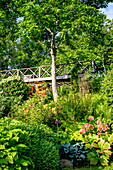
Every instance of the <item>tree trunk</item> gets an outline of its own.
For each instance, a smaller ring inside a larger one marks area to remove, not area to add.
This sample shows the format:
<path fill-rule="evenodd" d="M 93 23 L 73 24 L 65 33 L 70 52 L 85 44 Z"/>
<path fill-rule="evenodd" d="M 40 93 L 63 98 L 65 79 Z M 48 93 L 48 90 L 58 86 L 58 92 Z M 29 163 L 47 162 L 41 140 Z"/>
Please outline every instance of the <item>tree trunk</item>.
<path fill-rule="evenodd" d="M 58 97 L 57 85 L 56 78 L 56 52 L 55 41 L 55 37 L 53 32 L 52 36 L 51 45 L 51 50 L 52 64 L 52 73 L 51 71 L 52 75 L 52 89 L 54 101 L 56 101 Z"/>

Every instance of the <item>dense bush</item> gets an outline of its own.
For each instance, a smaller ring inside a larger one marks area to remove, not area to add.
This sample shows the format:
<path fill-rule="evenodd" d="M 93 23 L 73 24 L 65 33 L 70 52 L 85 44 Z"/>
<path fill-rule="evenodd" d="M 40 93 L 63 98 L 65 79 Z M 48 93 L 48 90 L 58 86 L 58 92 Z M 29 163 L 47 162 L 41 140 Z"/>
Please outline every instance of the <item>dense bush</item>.
<path fill-rule="evenodd" d="M 5 97 L 0 94 L 0 118 L 4 116 L 7 116 L 11 108 L 11 101 L 9 97 Z"/>
<path fill-rule="evenodd" d="M 0 167 L 3 167 L 7 169 L 18 169 L 20 168 L 24 170 L 25 169 L 43 169 L 47 170 L 54 169 L 59 169 L 59 159 L 60 159 L 59 155 L 58 144 L 58 140 L 59 140 L 56 134 L 50 128 L 45 125 L 41 124 L 40 125 L 34 124 L 32 124 L 28 125 L 18 121 L 14 120 L 12 120 L 12 121 L 7 118 L 3 119 L 3 117 L 0 121 L 0 134 L 1 138 L 0 143 Z"/>
<path fill-rule="evenodd" d="M 101 83 L 104 78 L 104 76 L 103 75 L 95 74 L 87 74 L 86 77 L 87 77 L 88 89 L 90 93 L 95 93 L 99 92 L 101 87 Z"/>
<path fill-rule="evenodd" d="M 22 142 L 29 147 L 29 149 L 27 153 L 32 159 L 35 165 L 35 169 L 43 169 L 47 170 L 54 169 L 58 169 L 59 167 L 59 160 L 58 143 L 58 139 L 56 135 L 50 128 L 45 125 L 41 124 L 39 125 L 35 124 L 31 124 L 27 125 L 28 124 L 19 123 L 17 120 L 17 124 L 16 124 L 12 122 L 12 126 L 13 128 L 15 127 L 16 129 L 19 128 L 27 131 L 27 134 L 24 134 L 20 137 Z"/>
<path fill-rule="evenodd" d="M 18 96 L 21 96 L 21 100 L 23 101 L 27 99 L 29 94 L 29 88 L 26 84 L 25 82 L 18 78 L 13 78 L 7 77 L 9 78 L 4 79 L 1 81 L 0 82 L 0 91 L 2 91 L 5 96 L 16 96 L 14 97 Z"/>
<path fill-rule="evenodd" d="M 1 94 L 0 100 L 1 106 L 0 113 L 0 117 L 5 116 L 10 112 L 10 113 L 16 111 L 18 107 L 21 103 L 22 102 L 28 98 L 29 92 L 29 87 L 21 80 L 16 79 L 18 78 L 12 78 L 8 77 L 10 78 L 2 79 L 0 82 L 0 96 Z"/>

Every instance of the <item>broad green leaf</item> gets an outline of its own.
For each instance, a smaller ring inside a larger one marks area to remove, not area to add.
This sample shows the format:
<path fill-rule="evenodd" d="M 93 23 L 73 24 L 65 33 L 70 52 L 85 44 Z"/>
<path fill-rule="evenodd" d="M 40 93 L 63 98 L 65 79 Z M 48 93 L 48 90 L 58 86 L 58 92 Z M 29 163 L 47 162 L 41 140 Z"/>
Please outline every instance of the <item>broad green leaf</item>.
<path fill-rule="evenodd" d="M 103 146 L 105 142 L 105 139 L 104 141 L 101 137 L 101 139 L 98 143 L 99 148 L 102 149 L 103 149 Z"/>
<path fill-rule="evenodd" d="M 2 159 L 0 159 L 0 163 L 1 165 L 4 164 L 8 164 L 8 161 L 4 158 Z"/>
<path fill-rule="evenodd" d="M 105 142 L 103 146 L 103 149 L 111 149 L 110 144 L 107 142 Z"/>
<path fill-rule="evenodd" d="M 109 143 L 112 144 L 113 142 L 113 135 L 112 133 L 108 139 Z"/>
<path fill-rule="evenodd" d="M 8 135 L 11 139 L 12 135 L 12 131 L 9 131 Z"/>
<path fill-rule="evenodd" d="M 18 154 L 16 154 L 14 158 L 15 161 L 19 160 L 18 159 Z"/>
<path fill-rule="evenodd" d="M 6 154 L 5 153 L 1 151 L 0 154 L 0 159 L 1 157 L 4 158 L 2 157 Z"/>
<path fill-rule="evenodd" d="M 103 155 L 100 157 L 100 161 L 103 166 L 107 166 L 109 161 L 107 159 L 109 158 L 107 156 Z"/>
<path fill-rule="evenodd" d="M 10 140 L 16 140 L 18 142 L 19 141 L 19 137 L 14 137 Z"/>
<path fill-rule="evenodd" d="M 4 170 L 9 170 L 9 168 L 7 167 L 5 167 Z"/>
<path fill-rule="evenodd" d="M 16 165 L 15 167 L 17 170 L 21 170 L 22 169 L 20 165 Z"/>
<path fill-rule="evenodd" d="M 0 150 L 5 149 L 5 145 L 0 145 Z"/>
<path fill-rule="evenodd" d="M 96 152 L 103 154 L 104 152 L 100 150 L 96 150 Z"/>
<path fill-rule="evenodd" d="M 28 147 L 24 144 L 19 144 L 17 146 L 22 148 L 26 148 Z"/>
<path fill-rule="evenodd" d="M 13 157 L 10 155 L 9 154 L 6 158 L 6 159 L 9 163 L 13 164 Z"/>
<path fill-rule="evenodd" d="M 98 157 L 95 156 L 95 154 L 94 156 L 92 152 L 91 152 L 87 154 L 89 161 L 90 159 L 90 164 L 92 165 L 96 165 L 98 162 Z"/>
<path fill-rule="evenodd" d="M 11 150 L 15 151 L 17 149 L 15 147 L 11 147 Z"/>
<path fill-rule="evenodd" d="M 109 150 L 104 150 L 105 155 L 112 155 L 112 152 Z"/>
<path fill-rule="evenodd" d="M 98 144 L 94 143 L 92 143 L 92 146 L 96 148 L 98 148 Z"/>
<path fill-rule="evenodd" d="M 13 134 L 15 132 L 22 132 L 22 130 L 20 129 L 14 129 L 12 130 Z"/>
<path fill-rule="evenodd" d="M 30 165 L 30 162 L 23 159 L 21 159 L 20 161 L 20 165 L 21 164 L 24 166 L 28 166 L 29 163 Z"/>
<path fill-rule="evenodd" d="M 13 158 L 14 158 L 17 153 L 18 152 L 13 152 L 9 153 L 11 154 Z"/>
<path fill-rule="evenodd" d="M 14 165 L 12 168 L 10 165 L 10 170 L 15 170 Z"/>
<path fill-rule="evenodd" d="M 85 144 L 86 147 L 92 149 L 94 147 L 92 145 L 88 143 L 89 144 Z"/>

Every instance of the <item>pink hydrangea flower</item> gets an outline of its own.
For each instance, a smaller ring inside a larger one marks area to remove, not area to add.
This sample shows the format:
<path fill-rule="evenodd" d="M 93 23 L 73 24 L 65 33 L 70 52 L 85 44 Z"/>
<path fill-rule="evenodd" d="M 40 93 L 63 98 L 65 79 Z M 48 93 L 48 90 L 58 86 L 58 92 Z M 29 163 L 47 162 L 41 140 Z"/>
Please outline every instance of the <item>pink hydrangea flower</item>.
<path fill-rule="evenodd" d="M 85 123 L 84 127 L 85 125 L 85 128 L 89 127 L 89 124 L 87 123 Z"/>
<path fill-rule="evenodd" d="M 90 129 L 94 129 L 94 126 L 92 125 L 90 125 Z"/>
<path fill-rule="evenodd" d="M 83 129 L 81 129 L 80 132 L 81 133 L 84 135 L 85 134 L 85 130 Z"/>
<path fill-rule="evenodd" d="M 94 120 L 94 117 L 93 116 L 89 116 L 89 120 Z"/>
<path fill-rule="evenodd" d="M 102 134 L 101 130 L 100 132 L 97 132 L 97 135 L 101 135 Z"/>
<path fill-rule="evenodd" d="M 100 123 L 98 126 L 99 129 L 102 129 L 103 127 L 102 123 L 101 125 Z"/>
<path fill-rule="evenodd" d="M 86 126 L 85 131 L 88 131 L 88 128 Z"/>
<path fill-rule="evenodd" d="M 106 129 L 108 129 L 108 126 L 105 126 Z"/>
<path fill-rule="evenodd" d="M 97 120 L 97 124 L 101 124 L 100 120 Z"/>
<path fill-rule="evenodd" d="M 105 133 L 106 130 L 107 132 L 108 126 L 104 126 L 106 127 L 102 127 L 102 129 Z"/>
<path fill-rule="evenodd" d="M 82 124 L 81 129 L 83 129 L 83 125 Z"/>

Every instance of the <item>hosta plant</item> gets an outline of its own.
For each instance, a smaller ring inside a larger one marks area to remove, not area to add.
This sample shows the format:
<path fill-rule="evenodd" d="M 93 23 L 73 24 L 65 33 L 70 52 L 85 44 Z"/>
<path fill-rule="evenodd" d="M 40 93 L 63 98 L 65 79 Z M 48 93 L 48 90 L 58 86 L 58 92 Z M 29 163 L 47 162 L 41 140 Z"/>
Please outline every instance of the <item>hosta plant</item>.
<path fill-rule="evenodd" d="M 20 135 L 23 134 L 28 133 L 25 131 L 20 130 L 22 129 L 11 129 L 10 126 L 10 122 L 7 118 L 2 119 L 4 118 L 0 119 L 0 170 L 6 170 L 10 169 L 11 170 L 16 170 L 23 169 L 28 170 L 28 166 L 29 167 L 33 168 L 34 166 L 32 161 L 30 157 L 28 157 L 30 156 L 25 154 L 28 149 L 28 146 L 27 146 L 23 143 L 20 142 Z"/>
<path fill-rule="evenodd" d="M 82 142 L 78 142 L 72 145 L 70 143 L 62 144 L 61 145 L 59 148 L 60 155 L 61 159 L 67 159 L 71 161 L 73 163 L 74 167 L 84 166 L 84 165 L 86 166 L 88 164 L 87 157 L 88 150 L 86 149 L 84 143 Z"/>

